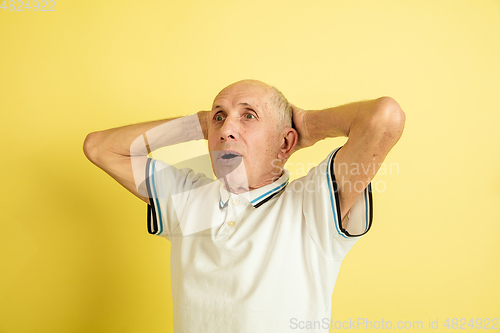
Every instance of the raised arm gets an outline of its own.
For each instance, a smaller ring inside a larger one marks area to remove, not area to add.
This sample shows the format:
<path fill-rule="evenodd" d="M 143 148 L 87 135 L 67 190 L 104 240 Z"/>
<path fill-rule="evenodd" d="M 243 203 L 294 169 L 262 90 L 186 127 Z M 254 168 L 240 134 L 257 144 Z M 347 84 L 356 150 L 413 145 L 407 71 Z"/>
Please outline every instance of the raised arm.
<path fill-rule="evenodd" d="M 347 142 L 337 153 L 334 163 L 334 169 L 339 190 L 342 221 L 360 194 L 369 184 L 379 169 L 388 153 L 401 137 L 404 127 L 405 115 L 398 103 L 392 97 L 382 97 L 377 99 L 351 103 L 323 110 L 305 111 L 292 105 L 294 125 L 299 135 L 298 143 L 295 150 L 311 146 L 318 141 L 329 137 L 348 136 Z"/>
<path fill-rule="evenodd" d="M 150 203 L 144 183 L 145 177 L 145 169 L 148 157 L 148 153 L 162 147 L 188 141 L 203 139 L 207 137 L 206 119 L 209 113 L 208 111 L 201 111 L 196 114 L 184 117 L 160 120 L 131 125 L 95 132 L 88 134 L 84 142 L 84 152 L 87 158 L 93 163 L 107 173 L 128 190 L 146 203 Z"/>

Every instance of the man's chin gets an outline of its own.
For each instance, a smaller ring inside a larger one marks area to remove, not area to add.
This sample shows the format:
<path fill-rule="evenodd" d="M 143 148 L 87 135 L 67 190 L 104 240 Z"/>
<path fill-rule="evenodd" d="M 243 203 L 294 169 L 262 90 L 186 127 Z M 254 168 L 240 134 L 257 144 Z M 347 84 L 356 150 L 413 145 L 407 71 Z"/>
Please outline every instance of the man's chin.
<path fill-rule="evenodd" d="M 249 188 L 248 183 L 248 178 L 242 156 L 239 156 L 227 159 L 219 158 L 215 160 L 214 167 L 214 173 L 217 179 L 222 182 L 227 190 L 233 193 L 239 193 L 248 191 Z"/>
<path fill-rule="evenodd" d="M 244 166 L 242 162 L 242 156 L 234 158 L 228 159 L 216 159 L 214 166 L 214 172 L 217 179 L 221 178 L 230 177 L 237 178 L 236 174 L 244 174 L 246 178 L 245 170 Z M 236 175 L 231 176 L 231 174 L 235 174 Z"/>

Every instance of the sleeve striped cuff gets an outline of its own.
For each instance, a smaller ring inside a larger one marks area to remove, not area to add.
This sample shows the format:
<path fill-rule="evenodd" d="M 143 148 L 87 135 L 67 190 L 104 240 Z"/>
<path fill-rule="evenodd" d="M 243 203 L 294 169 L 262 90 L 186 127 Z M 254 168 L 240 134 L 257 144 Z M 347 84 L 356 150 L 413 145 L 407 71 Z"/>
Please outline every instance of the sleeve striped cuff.
<path fill-rule="evenodd" d="M 337 233 L 345 238 L 362 236 L 370 229 L 373 217 L 372 210 L 373 209 L 371 184 L 369 184 L 353 205 L 346 217 L 349 222 L 346 228 L 343 228 L 341 220 L 341 216 L 339 192 L 338 185 L 335 178 L 334 167 L 334 159 L 341 146 L 331 153 L 328 161 L 327 172 L 327 179 L 329 191 L 329 198 L 332 210 L 333 220 Z"/>
<path fill-rule="evenodd" d="M 160 235 L 163 231 L 163 226 L 160 208 L 159 200 L 157 195 L 155 181 L 155 177 L 154 173 L 156 161 L 152 159 L 148 158 L 146 166 L 146 186 L 149 198 L 150 198 L 150 204 L 148 204 L 147 222 L 148 232 L 149 234 Z"/>

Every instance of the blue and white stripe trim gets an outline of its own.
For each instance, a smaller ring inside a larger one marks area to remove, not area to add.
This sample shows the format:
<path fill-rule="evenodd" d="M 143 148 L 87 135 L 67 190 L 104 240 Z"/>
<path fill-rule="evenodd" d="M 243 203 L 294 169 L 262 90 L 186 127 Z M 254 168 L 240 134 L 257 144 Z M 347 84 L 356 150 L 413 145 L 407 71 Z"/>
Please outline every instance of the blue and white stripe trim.
<path fill-rule="evenodd" d="M 155 172 L 156 160 L 148 158 L 146 166 L 146 177 L 145 179 L 148 196 L 150 199 L 150 203 L 148 206 L 148 231 L 150 234 L 159 235 L 163 232 L 163 224 L 160 205 L 159 200 L 157 193 L 155 179 Z"/>
<path fill-rule="evenodd" d="M 262 203 L 263 203 L 264 200 L 268 199 L 268 196 L 274 195 L 287 186 L 288 182 L 288 179 L 287 181 L 271 190 L 252 200 L 251 199 L 251 204 L 254 206 L 256 206 Z"/>
<path fill-rule="evenodd" d="M 368 185 L 363 192 L 364 210 L 365 211 L 364 218 L 365 225 L 364 229 L 360 234 L 352 235 L 345 229 L 343 227 L 341 221 L 341 216 L 339 192 L 338 185 L 335 178 L 334 167 L 334 160 L 336 155 L 341 147 L 339 147 L 332 152 L 329 156 L 327 164 L 327 171 L 326 175 L 327 179 L 329 194 L 329 199 L 335 227 L 338 234 L 345 238 L 354 237 L 358 237 L 366 233 L 370 229 L 372 222 L 372 195 L 371 184 Z"/>

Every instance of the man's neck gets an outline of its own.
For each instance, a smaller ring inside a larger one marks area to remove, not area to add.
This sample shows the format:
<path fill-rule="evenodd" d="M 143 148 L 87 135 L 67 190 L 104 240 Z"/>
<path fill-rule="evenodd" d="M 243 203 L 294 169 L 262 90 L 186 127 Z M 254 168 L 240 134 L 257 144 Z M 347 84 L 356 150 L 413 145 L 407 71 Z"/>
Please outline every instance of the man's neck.
<path fill-rule="evenodd" d="M 233 184 L 229 184 L 226 177 L 219 179 L 224 185 L 225 189 L 229 192 L 236 194 L 239 194 L 252 191 L 257 189 L 268 185 L 273 183 L 283 176 L 285 172 L 283 169 L 280 174 L 276 176 L 273 175 L 269 180 L 261 182 L 254 186 L 250 185 L 246 186 L 246 184 L 237 184 L 235 187 Z"/>

